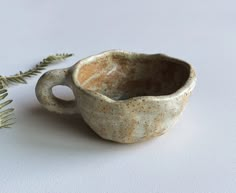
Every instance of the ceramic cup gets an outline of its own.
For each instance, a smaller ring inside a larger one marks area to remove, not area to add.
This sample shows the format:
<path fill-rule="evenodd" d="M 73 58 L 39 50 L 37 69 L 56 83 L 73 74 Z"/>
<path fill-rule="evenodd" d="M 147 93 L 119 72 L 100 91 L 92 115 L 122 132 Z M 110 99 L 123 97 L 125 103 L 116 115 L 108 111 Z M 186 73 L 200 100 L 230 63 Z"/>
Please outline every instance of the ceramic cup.
<path fill-rule="evenodd" d="M 39 80 L 36 87 L 36 95 L 39 101 L 44 107 L 50 111 L 63 114 L 75 114 L 80 113 L 86 123 L 102 138 L 122 143 L 133 143 L 146 140 L 155 136 L 160 136 L 175 123 L 183 110 L 196 83 L 196 75 L 191 65 L 181 60 L 177 59 L 161 54 L 151 54 L 153 55 L 134 53 L 116 50 L 109 51 L 80 60 L 76 64 L 69 68 L 49 71 L 42 76 Z M 67 101 L 57 98 L 52 92 L 52 88 L 58 85 L 65 85 L 71 88 L 75 97 L 74 101 Z"/>

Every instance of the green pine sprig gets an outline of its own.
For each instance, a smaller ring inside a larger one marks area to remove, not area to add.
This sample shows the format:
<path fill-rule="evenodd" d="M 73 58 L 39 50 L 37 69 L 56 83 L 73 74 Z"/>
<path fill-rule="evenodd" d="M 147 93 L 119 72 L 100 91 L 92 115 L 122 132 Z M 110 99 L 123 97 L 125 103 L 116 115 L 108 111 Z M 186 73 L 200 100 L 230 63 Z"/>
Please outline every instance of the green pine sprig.
<path fill-rule="evenodd" d="M 13 100 L 8 100 L 6 99 L 8 95 L 7 89 L 10 85 L 17 84 L 25 84 L 27 83 L 26 79 L 34 76 L 39 74 L 44 70 L 51 64 L 64 60 L 67 58 L 72 56 L 72 54 L 63 54 L 65 53 L 61 54 L 51 55 L 44 59 L 38 64 L 33 68 L 29 70 L 24 72 L 20 72 L 14 75 L 10 76 L 1 76 L 0 74 L 0 128 L 8 128 L 12 125 L 14 124 L 14 119 L 15 121 L 14 114 L 14 108 L 7 108 L 8 106 L 12 101 Z"/>
<path fill-rule="evenodd" d="M 13 123 L 14 125 L 14 118 L 13 113 L 14 109 L 12 108 L 5 109 L 5 107 L 9 105 L 12 101 L 13 100 L 3 100 L 8 96 L 7 89 L 4 89 L 2 84 L 0 84 L 0 101 L 4 101 L 1 103 L 0 104 L 0 128 L 9 128 Z"/>
<path fill-rule="evenodd" d="M 67 58 L 72 56 L 72 54 L 63 54 L 65 53 L 61 54 L 51 55 L 44 59 L 38 64 L 33 68 L 29 70 L 24 72 L 20 71 L 20 72 L 14 75 L 10 76 L 0 76 L 0 82 L 2 82 L 3 86 L 6 87 L 7 87 L 13 84 L 25 84 L 27 83 L 26 79 L 41 73 L 42 70 L 45 70 L 48 65 L 64 60 Z"/>

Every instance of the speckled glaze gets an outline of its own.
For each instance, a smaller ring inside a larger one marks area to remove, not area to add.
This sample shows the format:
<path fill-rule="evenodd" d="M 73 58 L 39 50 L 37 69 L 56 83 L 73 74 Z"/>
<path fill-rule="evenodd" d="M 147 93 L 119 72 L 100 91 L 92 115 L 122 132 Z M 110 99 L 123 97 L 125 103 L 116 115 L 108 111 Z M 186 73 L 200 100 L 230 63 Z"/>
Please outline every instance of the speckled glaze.
<path fill-rule="evenodd" d="M 87 124 L 100 136 L 105 139 L 123 143 L 133 143 L 143 141 L 153 137 L 161 135 L 174 124 L 182 112 L 196 83 L 196 76 L 192 66 L 183 61 L 160 54 L 147 55 L 116 50 L 111 50 L 100 54 L 83 59 L 78 62 L 70 68 L 49 71 L 42 76 L 38 82 L 36 88 L 36 95 L 40 103 L 47 109 L 51 111 L 63 114 L 71 114 L 80 113 Z M 51 88 L 57 85 L 65 85 L 71 88 L 75 96 L 75 101 L 64 101 L 54 96 Z"/>

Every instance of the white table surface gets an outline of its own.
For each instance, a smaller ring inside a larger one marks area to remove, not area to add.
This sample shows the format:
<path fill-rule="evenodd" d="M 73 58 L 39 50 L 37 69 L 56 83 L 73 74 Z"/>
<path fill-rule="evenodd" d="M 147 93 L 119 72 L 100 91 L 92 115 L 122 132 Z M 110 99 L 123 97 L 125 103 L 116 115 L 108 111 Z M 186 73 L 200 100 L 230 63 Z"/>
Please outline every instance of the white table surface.
<path fill-rule="evenodd" d="M 67 67 L 72 65 L 80 59 L 107 50 L 116 48 L 131 51 L 149 53 L 163 53 L 183 59 L 193 64 L 196 70 L 198 78 L 197 86 L 183 115 L 176 125 L 167 133 L 159 138 L 138 144 L 130 145 L 123 145 L 104 141 L 97 137 L 79 117 L 64 117 L 49 113 L 40 106 L 36 99 L 34 92 L 35 84 L 39 77 L 34 78 L 26 85 L 9 88 L 9 98 L 15 99 L 12 105 L 16 108 L 17 123 L 10 129 L 0 129 L 0 193 L 7 193 L 186 193 L 236 193 L 236 89 L 235 85 L 236 81 L 236 1 L 225 0 L 219 1 L 215 0 L 193 1 L 188 0 L 172 1 L 147 0 L 143 1 L 134 0 L 100 1 L 59 0 L 55 1 L 51 0 L 32 1 L 28 0 L 1 0 L 0 5 L 0 75 L 7 75 L 30 68 L 44 57 L 50 54 L 65 52 L 74 53 L 74 57 L 61 64 L 53 66 L 48 69 Z M 68 89 L 57 88 L 55 92 L 59 95 L 66 97 L 70 95 Z"/>

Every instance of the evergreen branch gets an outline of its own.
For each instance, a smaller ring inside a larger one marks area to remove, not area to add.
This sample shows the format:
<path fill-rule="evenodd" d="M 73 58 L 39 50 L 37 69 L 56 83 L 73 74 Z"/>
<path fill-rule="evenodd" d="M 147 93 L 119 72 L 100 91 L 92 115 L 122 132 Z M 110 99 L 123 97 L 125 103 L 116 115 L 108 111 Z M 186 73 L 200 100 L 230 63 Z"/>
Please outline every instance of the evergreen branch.
<path fill-rule="evenodd" d="M 2 82 L 3 87 L 8 87 L 9 85 L 16 84 L 25 84 L 27 83 L 26 79 L 41 73 L 41 71 L 47 69 L 45 68 L 51 64 L 58 62 L 72 56 L 72 54 L 57 54 L 55 55 L 51 55 L 44 59 L 38 64 L 33 68 L 27 71 L 23 72 L 21 71 L 17 74 L 10 76 L 0 76 L 0 82 Z"/>
<path fill-rule="evenodd" d="M 38 64 L 33 68 L 27 71 L 23 72 L 20 71 L 19 73 L 11 76 L 1 76 L 0 74 L 0 102 L 4 100 L 8 95 L 8 93 L 6 87 L 7 87 L 13 84 L 27 84 L 26 79 L 41 73 L 42 70 L 45 70 L 48 65 L 58 62 L 72 56 L 72 54 L 58 54 L 54 55 L 51 55 L 44 59 Z M 3 128 L 9 128 L 15 123 L 14 120 L 15 120 L 14 115 L 14 108 L 8 108 L 4 110 L 5 107 L 9 105 L 12 101 L 13 100 L 7 100 L 1 103 L 0 104 L 0 129 Z"/>
<path fill-rule="evenodd" d="M 14 125 L 14 118 L 13 114 L 14 109 L 13 108 L 9 108 L 0 112 L 0 128 L 9 128 L 13 123 Z M 4 100 L 7 96 L 8 94 L 6 89 L 4 89 L 2 84 L 0 81 L 0 101 Z M 6 100 L 5 102 L 1 103 L 0 104 L 0 110 L 5 109 L 3 108 L 7 106 L 13 101 L 11 100 Z"/>

